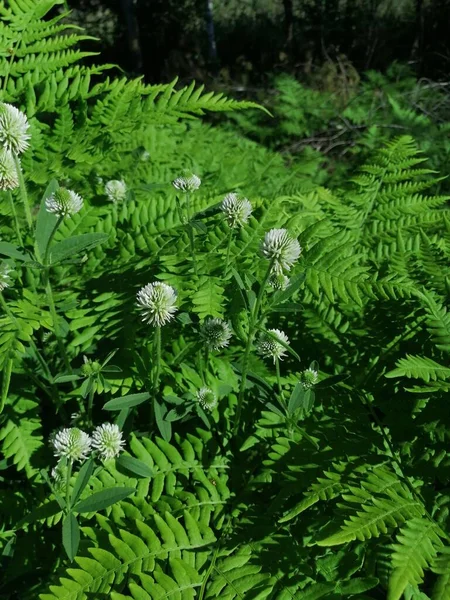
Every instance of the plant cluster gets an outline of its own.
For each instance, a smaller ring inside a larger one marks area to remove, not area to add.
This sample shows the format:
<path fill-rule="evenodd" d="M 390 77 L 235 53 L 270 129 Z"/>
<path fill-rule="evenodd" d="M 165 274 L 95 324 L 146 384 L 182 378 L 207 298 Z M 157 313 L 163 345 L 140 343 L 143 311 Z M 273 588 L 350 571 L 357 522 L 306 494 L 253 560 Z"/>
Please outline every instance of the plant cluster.
<path fill-rule="evenodd" d="M 151 600 L 166 598 L 285 599 L 342 597 L 437 600 L 450 599 L 449 459 L 450 412 L 445 401 L 450 383 L 450 318 L 448 314 L 450 223 L 447 196 L 436 194 L 440 182 L 410 136 L 404 135 L 376 148 L 364 166 L 354 170 L 341 187 L 324 188 L 322 167 L 314 160 L 288 166 L 281 155 L 232 132 L 192 119 L 206 112 L 257 108 L 191 86 L 177 90 L 175 84 L 148 86 L 139 80 L 109 79 L 103 66 L 82 67 L 81 35 L 52 13 L 55 0 L 22 0 L 0 5 L 2 54 L 10 56 L 0 69 L 3 84 L 0 105 L 1 164 L 0 223 L 1 515 L 0 546 L 3 574 L 0 598 Z"/>

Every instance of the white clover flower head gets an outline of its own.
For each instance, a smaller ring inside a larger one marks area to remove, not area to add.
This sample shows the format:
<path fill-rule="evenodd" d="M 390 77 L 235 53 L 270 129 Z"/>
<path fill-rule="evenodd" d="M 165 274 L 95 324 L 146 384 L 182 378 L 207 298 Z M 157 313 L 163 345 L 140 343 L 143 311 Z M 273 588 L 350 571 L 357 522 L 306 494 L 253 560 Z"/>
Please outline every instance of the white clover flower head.
<path fill-rule="evenodd" d="M 211 411 L 217 406 L 218 402 L 217 396 L 209 387 L 203 387 L 197 391 L 196 395 L 197 399 L 203 408 Z"/>
<path fill-rule="evenodd" d="M 46 199 L 45 204 L 46 210 L 51 213 L 53 213 L 60 217 L 68 217 L 80 211 L 83 205 L 83 200 L 80 195 L 79 195 L 73 191 L 63 187 L 60 187 Z"/>
<path fill-rule="evenodd" d="M 221 209 L 225 216 L 230 227 L 235 228 L 246 224 L 252 212 L 252 205 L 247 198 L 239 198 L 236 193 L 230 193 L 226 195 L 221 204 Z"/>
<path fill-rule="evenodd" d="M 7 190 L 11 190 L 17 188 L 19 185 L 19 177 L 16 164 L 13 156 L 11 152 L 4 147 L 0 152 L 0 190 L 6 191 Z"/>
<path fill-rule="evenodd" d="M 140 155 L 140 160 L 144 162 L 147 162 L 150 158 L 150 153 L 146 150 L 144 150 Z"/>
<path fill-rule="evenodd" d="M 273 261 L 273 270 L 278 273 L 281 273 L 283 269 L 290 270 L 291 266 L 296 262 L 300 255 L 301 249 L 299 242 L 290 236 L 289 232 L 285 229 L 273 229 L 265 234 L 264 240 L 261 245 L 261 252 L 263 256 L 269 260 Z"/>
<path fill-rule="evenodd" d="M 318 381 L 318 372 L 312 368 L 308 368 L 308 369 L 302 372 L 300 378 L 300 380 L 302 384 L 305 389 L 311 389 Z"/>
<path fill-rule="evenodd" d="M 126 198 L 127 190 L 127 186 L 123 180 L 111 180 L 106 183 L 105 188 L 105 193 L 110 201 L 117 203 L 124 200 Z"/>
<path fill-rule="evenodd" d="M 4 103 L 0 103 L 0 144 L 9 151 L 17 155 L 25 151 L 29 146 L 30 133 L 28 133 L 29 125 L 26 115 L 11 104 Z"/>
<path fill-rule="evenodd" d="M 73 428 L 65 428 L 55 434 L 52 440 L 55 456 L 75 461 L 82 461 L 86 459 L 90 453 L 92 440 L 88 434 L 75 427 Z"/>
<path fill-rule="evenodd" d="M 137 300 L 138 306 L 142 313 L 142 320 L 154 326 L 161 327 L 171 320 L 178 309 L 175 305 L 177 298 L 177 294 L 174 288 L 160 281 L 148 284 L 142 288 L 137 294 Z"/>
<path fill-rule="evenodd" d="M 11 279 L 9 275 L 9 274 L 12 270 L 10 266 L 6 262 L 2 262 L 0 265 L 0 292 L 7 288 L 11 285 Z"/>
<path fill-rule="evenodd" d="M 283 274 L 278 272 L 274 271 L 270 276 L 268 283 L 272 287 L 276 290 L 281 291 L 285 290 L 288 286 L 290 282 L 290 278 Z"/>
<path fill-rule="evenodd" d="M 191 192 L 195 191 L 200 187 L 201 183 L 201 179 L 196 175 L 192 173 L 183 176 L 177 177 L 172 183 L 173 187 L 178 190 L 184 192 Z"/>
<path fill-rule="evenodd" d="M 96 427 L 92 435 L 92 447 L 97 450 L 103 460 L 114 458 L 118 456 L 123 449 L 125 442 L 122 438 L 122 433 L 116 424 L 105 423 L 97 427 Z"/>
<path fill-rule="evenodd" d="M 218 350 L 228 346 L 232 333 L 230 326 L 224 321 L 218 318 L 207 318 L 203 323 L 200 330 L 201 338 L 205 343 L 209 350 Z"/>
<path fill-rule="evenodd" d="M 276 329 L 271 329 L 260 335 L 257 346 L 258 351 L 263 357 L 272 358 L 274 363 L 277 359 L 282 360 L 282 358 L 286 353 L 285 347 L 276 340 L 280 340 L 285 344 L 289 345 L 289 340 L 287 336 L 283 331 Z"/>

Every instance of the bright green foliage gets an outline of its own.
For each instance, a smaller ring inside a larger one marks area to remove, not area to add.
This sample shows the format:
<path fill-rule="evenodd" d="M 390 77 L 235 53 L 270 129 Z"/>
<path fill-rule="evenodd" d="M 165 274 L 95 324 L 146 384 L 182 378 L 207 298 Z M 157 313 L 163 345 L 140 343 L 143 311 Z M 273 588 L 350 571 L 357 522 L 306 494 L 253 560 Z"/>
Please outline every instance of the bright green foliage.
<path fill-rule="evenodd" d="M 413 136 L 388 137 L 368 127 L 351 148 L 355 164 L 339 163 L 333 178 L 327 175 L 328 158 L 308 149 L 301 158 L 265 148 L 226 126 L 213 126 L 196 119 L 207 112 L 254 108 L 253 103 L 236 101 L 192 85 L 179 89 L 175 83 L 149 86 L 140 80 L 106 77 L 105 67 L 81 65 L 83 36 L 54 2 L 22 0 L 0 5 L 2 53 L 11 57 L 0 69 L 0 77 L 7 79 L 2 98 L 25 111 L 31 126 L 30 149 L 20 157 L 36 231 L 27 230 L 19 191 L 0 194 L 0 255 L 12 269 L 10 286 L 0 292 L 1 445 L 0 540 L 5 577 L 0 586 L 0 598 L 86 600 L 92 598 L 147 600 L 198 598 L 291 600 L 341 597 L 444 600 L 449 598 L 449 474 L 450 412 L 448 407 L 450 328 L 448 313 L 450 222 L 442 172 L 430 167 Z M 61 482 L 50 473 L 57 461 L 48 438 L 60 428 L 78 427 L 88 432 L 108 421 L 122 430 L 125 452 L 118 458 L 77 463 Z M 314 134 L 322 122 L 336 119 L 335 99 L 284 80 L 280 84 L 281 121 L 264 121 L 265 142 Z M 268 230 L 286 228 L 303 248 L 284 291 L 262 286 L 269 266 L 259 249 Z M 135 293 L 156 280 L 175 287 L 177 313 L 161 330 L 161 345 L 154 329 L 140 319 Z M 59 224 L 45 209 L 45 201 L 59 184 L 82 195 L 84 208 Z M 220 208 L 224 195 L 233 191 L 249 198 L 254 209 L 248 223 L 231 234 Z M 285 359 L 276 365 L 255 351 L 261 331 L 281 329 L 289 338 Z M 222 318 L 233 330 L 228 347 L 207 350 L 200 335 L 204 318 Z M 429 120 L 407 110 L 393 89 L 386 110 L 420 133 Z M 350 123 L 364 123 L 364 111 L 375 86 L 387 83 L 371 74 L 359 103 L 342 108 Z M 201 186 L 187 198 L 170 184 L 187 169 L 201 176 Z M 104 184 L 113 179 L 126 183 L 126 198 L 116 204 L 107 198 Z M 212 411 L 200 404 L 198 392 L 206 386 L 218 401 Z M 308 368 L 317 373 L 318 382 L 306 390 L 302 373 Z M 242 119 L 250 128 L 263 113 L 246 111 Z M 192 218 L 188 228 L 184 222 L 189 207 Z M 70 559 L 64 558 L 61 531 Z"/>

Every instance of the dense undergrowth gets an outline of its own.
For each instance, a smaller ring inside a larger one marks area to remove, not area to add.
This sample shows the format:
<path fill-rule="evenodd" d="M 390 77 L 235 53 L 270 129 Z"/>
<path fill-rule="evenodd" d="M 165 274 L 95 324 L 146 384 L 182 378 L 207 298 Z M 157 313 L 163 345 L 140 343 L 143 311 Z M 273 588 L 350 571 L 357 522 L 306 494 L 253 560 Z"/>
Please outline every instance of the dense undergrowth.
<path fill-rule="evenodd" d="M 388 113 L 352 140 L 350 158 L 333 158 L 334 172 L 322 147 L 287 153 L 288 146 L 339 119 L 331 98 L 328 119 L 317 101 L 318 121 L 303 124 L 304 104 L 265 122 L 251 102 L 237 102 L 192 86 L 176 92 L 175 85 L 147 86 L 142 81 L 108 77 L 105 67 L 82 67 L 82 33 L 61 25 L 53 14 L 54 0 L 22 0 L 0 5 L 2 104 L 0 108 L 1 160 L 0 367 L 2 371 L 1 460 L 1 598 L 28 600 L 236 598 L 285 600 L 341 597 L 444 600 L 450 598 L 449 469 L 449 383 L 450 319 L 448 315 L 450 226 L 445 187 L 446 164 L 432 137 L 443 125 L 414 141 L 409 124 L 385 138 L 383 124 L 396 124 L 396 91 Z M 214 127 L 197 119 L 208 111 L 240 111 L 239 120 L 252 135 L 254 126 L 269 142 L 265 147 L 229 126 Z M 4 133 L 11 104 L 28 118 L 29 149 L 17 148 Z M 291 94 L 314 98 L 314 92 L 284 81 Z M 9 164 L 6 145 L 22 162 Z"/>

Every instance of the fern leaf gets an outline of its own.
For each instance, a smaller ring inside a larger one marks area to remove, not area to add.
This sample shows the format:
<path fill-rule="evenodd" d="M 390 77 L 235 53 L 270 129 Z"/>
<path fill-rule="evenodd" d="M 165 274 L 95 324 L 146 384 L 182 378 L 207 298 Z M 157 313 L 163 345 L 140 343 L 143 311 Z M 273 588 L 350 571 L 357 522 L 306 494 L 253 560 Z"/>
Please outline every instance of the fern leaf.
<path fill-rule="evenodd" d="M 420 519 L 415 518 L 408 521 L 397 536 L 397 544 L 393 545 L 392 564 L 393 570 L 389 580 L 388 593 L 388 600 L 399 600 L 408 585 L 414 586 L 422 583 L 425 569 L 432 563 L 442 545 L 436 524 L 424 518 Z"/>
<path fill-rule="evenodd" d="M 445 547 L 435 559 L 431 570 L 438 575 L 432 594 L 432 600 L 450 600 L 450 548 Z"/>

